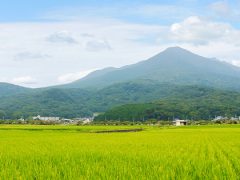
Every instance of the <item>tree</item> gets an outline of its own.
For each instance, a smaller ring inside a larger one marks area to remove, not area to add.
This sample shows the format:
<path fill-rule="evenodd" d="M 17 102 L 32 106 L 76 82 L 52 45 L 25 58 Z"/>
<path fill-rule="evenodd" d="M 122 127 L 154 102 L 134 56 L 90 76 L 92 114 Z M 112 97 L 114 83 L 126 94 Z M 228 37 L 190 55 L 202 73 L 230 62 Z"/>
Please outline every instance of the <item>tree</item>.
<path fill-rule="evenodd" d="M 14 119 L 19 119 L 23 117 L 23 113 L 21 111 L 17 111 L 13 113 L 12 116 Z"/>
<path fill-rule="evenodd" d="M 1 110 L 0 111 L 0 119 L 4 120 L 6 115 L 5 111 Z"/>

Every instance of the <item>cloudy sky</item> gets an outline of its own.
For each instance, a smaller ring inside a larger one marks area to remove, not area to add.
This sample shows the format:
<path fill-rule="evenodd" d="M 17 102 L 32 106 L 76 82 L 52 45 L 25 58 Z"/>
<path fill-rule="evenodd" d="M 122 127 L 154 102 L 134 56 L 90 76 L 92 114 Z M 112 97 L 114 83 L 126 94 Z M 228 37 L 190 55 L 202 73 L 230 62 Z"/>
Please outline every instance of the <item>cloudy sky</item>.
<path fill-rule="evenodd" d="M 40 87 L 70 82 L 80 78 L 94 70 L 111 66 L 118 67 L 129 64 L 132 64 L 150 57 L 170 46 L 180 46 L 206 57 L 214 57 L 226 61 L 240 67 L 240 0 L 223 1 L 197 0 L 174 0 L 170 2 L 166 0 L 123 0 L 119 1 L 109 0 L 43 0 L 39 1 L 27 0 L 9 0 L 0 2 L 0 82 L 7 82 L 29 87 Z"/>

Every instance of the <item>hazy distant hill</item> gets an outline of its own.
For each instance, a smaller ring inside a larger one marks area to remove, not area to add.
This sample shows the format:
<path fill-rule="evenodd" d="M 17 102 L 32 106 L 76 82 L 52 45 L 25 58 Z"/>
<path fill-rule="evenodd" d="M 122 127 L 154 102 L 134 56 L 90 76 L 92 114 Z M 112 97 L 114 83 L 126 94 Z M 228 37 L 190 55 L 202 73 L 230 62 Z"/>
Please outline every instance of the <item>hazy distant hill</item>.
<path fill-rule="evenodd" d="M 240 89 L 240 68 L 214 59 L 205 58 L 201 56 L 192 53 L 184 49 L 177 47 L 167 48 L 166 50 L 147 60 L 138 63 L 120 68 L 109 68 L 101 70 L 96 71 L 90 74 L 84 78 L 71 83 L 59 87 L 70 88 L 102 88 L 116 83 L 139 80 L 152 80 L 157 81 L 163 83 L 170 83 L 182 85 L 193 85 L 208 86 L 217 88 L 221 88 Z"/>
<path fill-rule="evenodd" d="M 30 88 L 27 88 L 11 84 L 7 83 L 1 83 L 0 81 L 0 97 L 13 95 L 21 93 L 29 92 L 30 90 Z"/>

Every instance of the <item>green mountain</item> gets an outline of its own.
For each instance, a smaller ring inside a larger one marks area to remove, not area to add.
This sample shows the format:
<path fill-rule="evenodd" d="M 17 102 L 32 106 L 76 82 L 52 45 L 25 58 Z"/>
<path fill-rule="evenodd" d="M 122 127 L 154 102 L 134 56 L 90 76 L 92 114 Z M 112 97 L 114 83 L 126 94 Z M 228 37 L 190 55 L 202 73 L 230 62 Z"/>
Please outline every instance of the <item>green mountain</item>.
<path fill-rule="evenodd" d="M 17 118 L 22 116 L 26 117 L 33 116 L 37 114 L 49 116 L 74 117 L 85 116 L 90 115 L 94 112 L 105 111 L 111 107 L 128 103 L 132 103 L 137 102 L 141 103 L 150 101 L 164 97 L 169 96 L 171 92 L 175 91 L 177 87 L 173 85 L 161 84 L 157 84 L 153 82 L 137 82 L 127 82 L 113 85 L 102 89 L 101 90 L 91 91 L 80 89 L 75 88 L 71 89 L 56 89 L 58 88 L 36 90 L 26 93 L 14 95 L 10 97 L 4 97 L 0 98 L 0 110 L 2 110 L 7 114 L 9 118 Z"/>
<path fill-rule="evenodd" d="M 181 117 L 188 116 L 205 119 L 210 116 L 228 114 L 233 116 L 236 114 L 240 115 L 240 68 L 212 59 L 205 58 L 178 47 L 169 48 L 161 53 L 145 61 L 120 68 L 108 68 L 96 71 L 84 78 L 72 83 L 66 85 L 37 89 L 29 89 L 18 86 L 0 83 L 0 119 L 2 117 L 14 119 L 22 117 L 34 116 L 38 114 L 45 116 L 57 116 L 69 118 L 84 116 L 90 116 L 94 112 L 103 112 L 107 111 L 104 116 L 114 119 L 128 119 L 134 113 L 134 117 L 160 118 L 168 118 L 173 115 Z M 126 116 L 125 109 L 131 114 Z M 104 118 L 101 115 L 99 119 Z M 136 116 L 140 113 L 142 115 Z"/>
<path fill-rule="evenodd" d="M 38 90 L 32 91 L 28 93 L 24 93 L 0 98 L 0 112 L 4 112 L 6 118 L 17 119 L 23 117 L 35 116 L 39 114 L 43 116 L 59 116 L 68 118 L 69 117 L 75 117 L 91 115 L 90 111 L 84 107 L 84 103 L 82 102 L 87 102 L 87 98 L 90 96 L 89 93 L 83 90 L 75 89 L 61 90 L 63 89 L 48 89 L 46 90 Z"/>
<path fill-rule="evenodd" d="M 121 68 L 109 68 L 101 70 L 96 71 L 85 77 L 72 83 L 61 86 L 59 87 L 68 88 L 101 88 L 118 83 L 132 81 L 136 81 L 147 80 L 156 81 L 160 83 L 168 83 L 182 85 L 191 85 L 206 86 L 218 88 L 231 89 L 240 89 L 240 68 L 218 60 L 206 58 L 192 53 L 184 49 L 177 47 L 173 47 L 167 49 L 164 51 L 147 60 L 140 62 L 136 64 L 125 66 Z"/>
<path fill-rule="evenodd" d="M 163 110 L 165 107 L 164 113 L 170 114 L 174 112 L 178 115 L 185 116 L 188 109 L 190 114 L 199 113 L 197 117 L 202 117 L 209 116 L 209 110 L 213 109 L 211 114 L 221 115 L 227 113 L 234 115 L 240 113 L 240 93 L 231 91 L 221 90 L 206 87 L 190 86 L 182 86 L 163 83 L 163 84 L 158 83 L 151 81 L 153 82 L 130 82 L 117 84 L 95 91 L 90 91 L 78 89 L 51 89 L 31 92 L 31 93 L 20 94 L 9 97 L 0 98 L 0 111 L 5 113 L 5 117 L 14 119 L 22 117 L 34 116 L 38 114 L 45 116 L 57 116 L 69 118 L 86 116 L 90 116 L 94 112 L 104 112 L 116 107 L 123 105 L 137 103 L 143 104 L 152 102 L 157 103 L 161 102 L 165 104 Z M 130 118 L 118 111 L 114 111 L 115 116 L 106 115 L 114 120 L 117 116 L 118 119 L 121 115 L 121 119 Z M 135 113 L 135 108 L 127 108 L 131 113 Z M 145 118 L 152 117 L 152 115 L 150 115 Z"/>
<path fill-rule="evenodd" d="M 217 116 L 232 117 L 240 117 L 240 93 L 235 92 L 231 92 L 209 89 L 194 87 L 188 87 L 190 91 L 182 87 L 181 91 L 182 90 L 186 90 L 181 94 L 176 93 L 172 95 L 150 103 L 143 103 L 127 104 L 112 108 L 104 113 L 95 118 L 96 121 L 103 120 L 131 121 L 144 121 L 149 119 L 166 120 L 171 120 L 175 118 L 185 119 L 200 120 L 210 120 Z"/>
<path fill-rule="evenodd" d="M 27 88 L 11 84 L 7 83 L 4 83 L 0 82 L 0 97 L 7 96 L 15 95 L 16 94 L 25 93 L 30 91 L 30 88 Z"/>

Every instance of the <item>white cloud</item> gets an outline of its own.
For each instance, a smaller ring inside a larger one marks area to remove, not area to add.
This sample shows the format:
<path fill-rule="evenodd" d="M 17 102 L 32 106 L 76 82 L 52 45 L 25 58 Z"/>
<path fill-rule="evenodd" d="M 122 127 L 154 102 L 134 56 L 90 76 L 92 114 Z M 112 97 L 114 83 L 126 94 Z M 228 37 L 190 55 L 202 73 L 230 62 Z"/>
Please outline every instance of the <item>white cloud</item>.
<path fill-rule="evenodd" d="M 224 14 L 224 16 L 229 15 L 230 12 L 231 14 L 231 10 L 228 3 L 225 1 L 219 1 L 212 3 L 210 6 L 213 11 L 219 15 L 223 16 Z"/>
<path fill-rule="evenodd" d="M 232 60 L 231 63 L 232 64 L 236 66 L 240 67 L 240 60 Z"/>
<path fill-rule="evenodd" d="M 92 70 L 87 70 L 79 72 L 71 73 L 64 74 L 58 77 L 58 82 L 61 83 L 68 83 L 82 78 L 86 76 L 90 73 L 98 69 L 90 69 Z"/>
<path fill-rule="evenodd" d="M 35 53 L 29 52 L 25 51 L 27 52 L 21 52 L 16 54 L 14 58 L 16 61 L 32 60 L 33 59 L 44 59 L 49 58 L 52 56 L 42 53 Z"/>
<path fill-rule="evenodd" d="M 213 41 L 217 41 L 221 42 L 223 41 L 227 43 L 233 43 L 237 45 L 240 41 L 239 37 L 240 33 L 240 31 L 235 29 L 228 24 L 226 23 L 221 23 L 209 21 L 196 16 L 187 17 L 184 21 L 177 23 L 172 24 L 170 28 L 170 33 L 169 37 L 173 40 L 178 42 L 182 42 L 191 43 L 195 45 L 202 45 L 207 44 Z"/>
<path fill-rule="evenodd" d="M 82 33 L 81 36 L 87 38 L 93 38 L 96 37 L 92 34 L 86 33 Z"/>
<path fill-rule="evenodd" d="M 87 42 L 85 46 L 86 48 L 86 50 L 91 51 L 99 51 L 106 50 L 110 50 L 112 49 L 108 42 L 105 40 L 91 40 Z"/>
<path fill-rule="evenodd" d="M 225 1 L 218 1 L 214 2 L 209 5 L 209 9 L 214 18 L 215 18 L 222 21 L 226 20 L 230 22 L 232 22 L 239 23 L 240 13 L 239 9 L 240 7 L 240 1 L 230 2 L 232 1 L 223 0 Z"/>
<path fill-rule="evenodd" d="M 36 82 L 36 81 L 33 77 L 29 76 L 23 76 L 21 77 L 16 77 L 12 79 L 12 83 L 22 85 L 29 85 L 37 83 Z"/>
<path fill-rule="evenodd" d="M 7 82 L 7 78 L 4 77 L 0 77 L 0 82 Z"/>
<path fill-rule="evenodd" d="M 64 30 L 62 31 L 56 32 L 48 36 L 46 39 L 48 42 L 57 43 L 63 43 L 76 44 L 77 42 L 77 40 L 72 36 L 70 32 Z"/>

